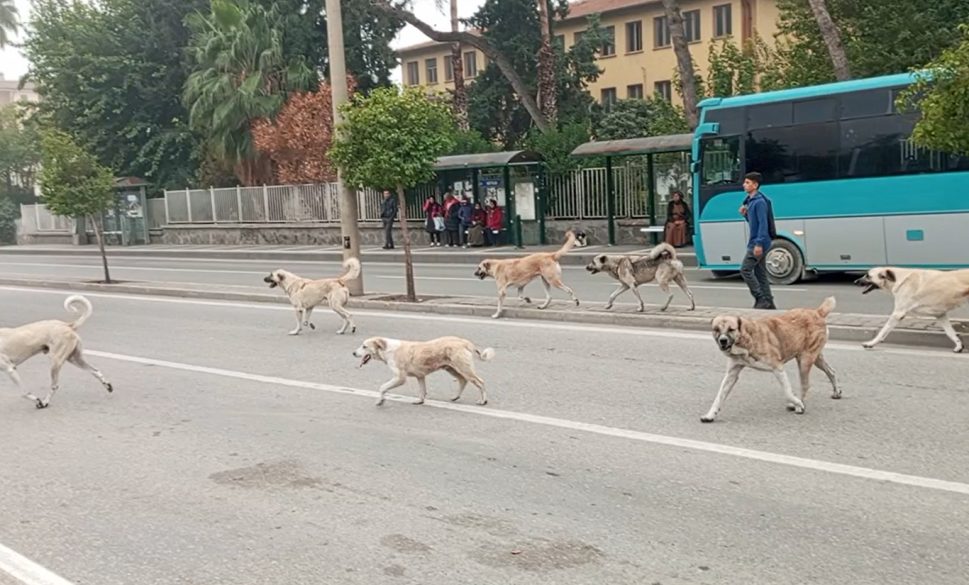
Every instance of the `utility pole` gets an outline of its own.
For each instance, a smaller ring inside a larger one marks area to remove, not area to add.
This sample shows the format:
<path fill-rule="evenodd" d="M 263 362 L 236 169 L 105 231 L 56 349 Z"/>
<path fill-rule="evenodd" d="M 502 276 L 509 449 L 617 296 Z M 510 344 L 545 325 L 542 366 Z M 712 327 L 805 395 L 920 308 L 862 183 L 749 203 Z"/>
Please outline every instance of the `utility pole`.
<path fill-rule="evenodd" d="M 340 0 L 325 0 L 325 13 L 327 29 L 329 66 L 333 113 L 334 130 L 343 122 L 339 107 L 348 100 L 342 16 Z M 337 181 L 340 198 L 340 216 L 343 256 L 344 260 L 351 258 L 360 259 L 360 235 L 358 223 L 358 203 L 356 190 L 344 184 L 342 173 L 338 170 Z M 363 294 L 363 271 L 360 277 L 347 283 L 351 295 L 358 296 Z"/>

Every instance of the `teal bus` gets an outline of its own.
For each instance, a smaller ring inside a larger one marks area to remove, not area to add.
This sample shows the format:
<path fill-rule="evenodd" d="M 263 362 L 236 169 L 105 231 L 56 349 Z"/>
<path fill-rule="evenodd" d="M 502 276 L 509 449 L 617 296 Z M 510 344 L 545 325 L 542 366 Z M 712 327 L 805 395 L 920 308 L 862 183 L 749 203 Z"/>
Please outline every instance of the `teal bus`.
<path fill-rule="evenodd" d="M 765 260 L 772 282 L 788 285 L 818 273 L 859 271 L 882 265 L 947 269 L 969 267 L 969 158 L 920 148 L 909 140 L 919 114 L 900 110 L 895 106 L 897 94 L 915 81 L 915 74 L 902 74 L 734 97 L 706 99 L 699 104 L 700 118 L 692 146 L 694 241 L 699 266 L 720 275 L 738 271 L 746 249 L 747 225 L 738 211 L 744 197 L 742 183 L 745 172 L 759 171 L 765 179 L 760 190 L 772 200 L 778 234 Z"/>

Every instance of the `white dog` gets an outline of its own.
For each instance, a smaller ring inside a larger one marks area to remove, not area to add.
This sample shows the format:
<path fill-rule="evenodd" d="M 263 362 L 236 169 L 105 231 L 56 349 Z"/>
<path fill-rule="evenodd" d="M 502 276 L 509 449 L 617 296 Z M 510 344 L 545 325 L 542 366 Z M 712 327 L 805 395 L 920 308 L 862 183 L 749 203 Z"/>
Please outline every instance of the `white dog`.
<path fill-rule="evenodd" d="M 866 349 L 870 349 L 883 341 L 902 319 L 909 315 L 934 318 L 954 345 L 954 352 L 959 353 L 963 351 L 964 345 L 952 325 L 948 313 L 966 303 L 969 298 L 969 269 L 948 271 L 878 267 L 870 270 L 854 283 L 865 288 L 863 295 L 879 288 L 889 292 L 894 296 L 894 309 L 887 322 L 873 339 L 863 344 Z"/>
<path fill-rule="evenodd" d="M 349 301 L 350 295 L 347 283 L 357 278 L 362 270 L 359 260 L 351 258 L 343 262 L 344 274 L 338 277 L 318 279 L 308 279 L 284 270 L 275 270 L 263 279 L 272 288 L 281 287 L 288 297 L 296 313 L 296 326 L 288 335 L 299 335 L 304 325 L 315 330 L 315 325 L 310 321 L 314 308 L 326 302 L 343 320 L 343 325 L 336 333 L 343 335 L 349 328 L 353 334 L 357 329 L 345 307 Z"/>
<path fill-rule="evenodd" d="M 407 376 L 417 378 L 420 388 L 420 395 L 415 404 L 423 404 L 427 396 L 426 377 L 435 371 L 444 370 L 456 378 L 459 384 L 458 394 L 450 400 L 458 401 L 469 381 L 478 388 L 480 395 L 479 405 L 484 405 L 488 401 L 483 379 L 478 376 L 474 368 L 473 359 L 475 355 L 483 361 L 490 361 L 494 355 L 494 350 L 490 348 L 480 350 L 470 341 L 457 337 L 443 337 L 424 342 L 405 341 L 379 337 L 370 337 L 352 354 L 361 359 L 360 368 L 375 358 L 386 363 L 395 376 L 379 388 L 380 396 L 376 404 L 382 405 L 387 391 L 405 384 Z"/>
<path fill-rule="evenodd" d="M 87 363 L 83 356 L 81 340 L 76 332 L 94 312 L 89 300 L 79 295 L 72 295 L 65 300 L 64 306 L 66 310 L 81 314 L 71 323 L 58 320 L 48 320 L 31 323 L 15 328 L 0 328 L 0 369 L 6 372 L 21 392 L 24 386 L 15 368 L 26 360 L 40 353 L 48 353 L 51 363 L 51 387 L 46 397 L 42 399 L 27 391 L 23 396 L 34 403 L 38 409 L 46 408 L 59 387 L 59 374 L 64 363 L 69 362 L 90 373 L 98 379 L 109 393 L 113 391 L 113 387 L 99 370 Z"/>

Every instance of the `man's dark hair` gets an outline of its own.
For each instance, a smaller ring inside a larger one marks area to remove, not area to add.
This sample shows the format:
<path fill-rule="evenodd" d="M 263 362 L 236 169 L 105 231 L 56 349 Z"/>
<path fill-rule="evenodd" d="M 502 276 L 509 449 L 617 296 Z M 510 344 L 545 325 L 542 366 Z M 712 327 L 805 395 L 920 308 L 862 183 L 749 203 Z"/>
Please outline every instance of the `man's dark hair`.
<path fill-rule="evenodd" d="M 763 177 L 761 173 L 757 172 L 751 172 L 746 174 L 744 178 L 756 182 L 759 186 L 763 181 Z"/>

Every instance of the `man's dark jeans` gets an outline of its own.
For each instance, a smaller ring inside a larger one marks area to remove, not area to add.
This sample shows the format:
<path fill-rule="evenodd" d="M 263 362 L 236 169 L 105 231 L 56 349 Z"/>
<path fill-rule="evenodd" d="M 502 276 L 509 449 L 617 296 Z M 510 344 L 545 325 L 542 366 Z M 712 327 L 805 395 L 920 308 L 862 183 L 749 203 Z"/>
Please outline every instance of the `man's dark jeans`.
<path fill-rule="evenodd" d="M 754 255 L 752 250 L 748 250 L 744 258 L 741 269 L 741 275 L 755 300 L 755 308 L 774 308 L 774 303 L 768 275 L 766 267 L 766 258 L 768 250 L 764 250 L 759 258 Z"/>
<path fill-rule="evenodd" d="M 393 225 L 394 221 L 393 218 L 382 218 L 385 237 L 385 242 L 384 246 L 388 248 L 394 248 L 393 235 Z"/>

